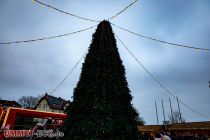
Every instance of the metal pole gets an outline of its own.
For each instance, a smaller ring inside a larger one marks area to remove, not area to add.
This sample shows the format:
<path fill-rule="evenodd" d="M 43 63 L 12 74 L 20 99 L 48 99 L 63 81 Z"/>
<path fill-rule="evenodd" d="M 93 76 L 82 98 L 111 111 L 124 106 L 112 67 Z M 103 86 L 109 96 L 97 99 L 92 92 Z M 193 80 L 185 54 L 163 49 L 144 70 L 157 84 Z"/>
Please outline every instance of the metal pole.
<path fill-rule="evenodd" d="M 179 117 L 181 124 L 182 122 L 182 118 L 180 109 L 178 97 L 176 95 L 177 101 L 179 112 Z"/>
<path fill-rule="evenodd" d="M 155 102 L 156 112 L 157 124 L 159 125 L 158 113 L 157 108 L 156 99 Z"/>
<path fill-rule="evenodd" d="M 164 126 L 165 124 L 165 113 L 164 109 L 163 100 L 161 98 L 162 106 L 163 113 L 164 119 Z"/>
<path fill-rule="evenodd" d="M 169 97 L 170 107 L 171 111 L 172 123 L 174 123 L 174 120 L 172 107 L 170 98 Z"/>

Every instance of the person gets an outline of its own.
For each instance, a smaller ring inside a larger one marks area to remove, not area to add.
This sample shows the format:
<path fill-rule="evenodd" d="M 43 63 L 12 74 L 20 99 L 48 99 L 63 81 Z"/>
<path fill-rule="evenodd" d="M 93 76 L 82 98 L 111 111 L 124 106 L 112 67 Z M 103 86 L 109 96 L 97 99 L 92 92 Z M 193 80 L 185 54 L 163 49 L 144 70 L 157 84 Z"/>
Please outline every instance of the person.
<path fill-rule="evenodd" d="M 144 140 L 149 140 L 149 134 L 148 133 L 144 133 L 143 138 L 144 136 Z"/>
<path fill-rule="evenodd" d="M 40 123 L 37 123 L 35 127 L 33 129 L 34 133 L 37 133 L 37 130 L 43 130 L 44 128 L 44 124 Z M 31 136 L 33 137 L 29 137 L 24 140 L 43 140 L 43 138 L 42 137 L 38 137 L 35 135 Z"/>
<path fill-rule="evenodd" d="M 199 140 L 206 140 L 206 138 L 204 134 L 199 134 Z"/>
<path fill-rule="evenodd" d="M 169 136 L 165 135 L 161 137 L 161 140 L 171 140 L 171 138 Z"/>
<path fill-rule="evenodd" d="M 47 130 L 51 129 L 52 125 L 52 120 L 50 119 L 48 119 L 45 125 L 45 129 Z"/>
<path fill-rule="evenodd" d="M 161 135 L 159 134 L 155 134 L 155 139 L 153 140 L 161 140 Z"/>

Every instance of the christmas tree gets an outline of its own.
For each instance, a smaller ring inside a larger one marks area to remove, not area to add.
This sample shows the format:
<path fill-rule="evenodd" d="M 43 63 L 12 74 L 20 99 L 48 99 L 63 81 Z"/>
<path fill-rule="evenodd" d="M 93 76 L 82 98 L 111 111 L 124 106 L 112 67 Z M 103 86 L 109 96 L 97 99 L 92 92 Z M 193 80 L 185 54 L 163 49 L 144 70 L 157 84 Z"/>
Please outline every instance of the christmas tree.
<path fill-rule="evenodd" d="M 117 47 L 116 42 L 110 23 L 107 21 L 101 21 L 98 26 L 95 33 L 94 32 L 92 42 L 90 45 L 88 54 L 86 56 L 84 64 L 83 62 L 82 70 L 79 81 L 74 91 L 73 100 L 72 104 L 68 107 L 66 111 L 69 117 L 65 122 L 63 126 L 62 130 L 65 134 L 64 139 L 69 140 L 134 140 L 138 139 L 137 120 L 138 114 L 134 108 L 131 103 L 132 98 L 125 75 L 125 69 L 122 63 Z"/>

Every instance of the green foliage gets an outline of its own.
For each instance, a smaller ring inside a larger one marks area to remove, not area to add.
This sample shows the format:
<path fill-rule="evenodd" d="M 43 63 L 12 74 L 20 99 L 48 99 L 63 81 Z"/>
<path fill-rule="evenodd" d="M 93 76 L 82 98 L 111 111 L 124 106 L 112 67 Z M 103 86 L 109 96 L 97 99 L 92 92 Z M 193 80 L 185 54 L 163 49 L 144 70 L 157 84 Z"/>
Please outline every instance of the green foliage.
<path fill-rule="evenodd" d="M 138 125 L 144 125 L 145 123 L 145 122 L 144 118 L 139 116 L 138 118 L 137 116 L 137 120 L 136 118 Z"/>
<path fill-rule="evenodd" d="M 76 87 L 74 90 L 73 101 L 72 105 L 67 108 L 67 112 L 69 117 L 65 122 L 62 131 L 64 131 L 65 135 L 64 139 L 69 140 L 81 140 L 85 139 L 90 140 L 134 140 L 138 139 L 137 120 L 138 114 L 135 110 L 131 104 L 132 97 L 129 90 L 127 81 L 125 75 L 125 69 L 123 65 L 116 45 L 116 41 L 114 37 L 110 23 L 107 21 L 102 21 L 98 26 L 97 30 L 93 35 L 93 39 L 91 44 L 87 55 L 83 64 L 81 75 Z"/>

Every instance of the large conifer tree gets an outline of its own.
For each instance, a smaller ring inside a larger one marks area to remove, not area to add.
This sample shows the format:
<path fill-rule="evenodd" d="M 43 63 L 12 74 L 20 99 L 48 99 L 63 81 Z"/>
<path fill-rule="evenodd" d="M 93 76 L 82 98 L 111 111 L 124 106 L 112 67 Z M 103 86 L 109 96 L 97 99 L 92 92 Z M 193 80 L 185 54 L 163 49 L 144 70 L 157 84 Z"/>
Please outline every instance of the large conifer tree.
<path fill-rule="evenodd" d="M 132 98 L 125 75 L 125 69 L 123 65 L 116 45 L 116 41 L 114 37 L 110 23 L 107 21 L 102 21 L 98 26 L 95 33 L 94 32 L 92 42 L 90 45 L 88 54 L 86 55 L 85 62 L 83 63 L 81 75 L 78 83 L 76 88 L 74 89 L 73 102 L 70 107 L 66 110 L 69 117 L 65 122 L 62 130 L 64 131 L 65 135 L 64 139 L 69 140 L 134 140 L 138 139 L 138 135 L 136 118 L 138 117 L 138 114 L 132 106 L 131 102 Z"/>

